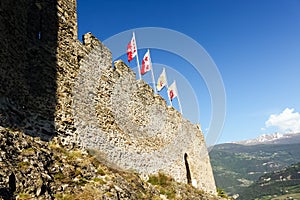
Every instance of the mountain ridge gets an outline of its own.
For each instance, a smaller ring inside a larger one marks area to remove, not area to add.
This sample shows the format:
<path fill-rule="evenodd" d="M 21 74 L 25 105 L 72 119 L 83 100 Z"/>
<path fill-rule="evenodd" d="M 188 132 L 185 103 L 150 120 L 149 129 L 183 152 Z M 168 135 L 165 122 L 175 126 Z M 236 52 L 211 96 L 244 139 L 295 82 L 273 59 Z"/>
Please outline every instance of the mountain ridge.
<path fill-rule="evenodd" d="M 229 143 L 247 145 L 268 144 L 283 144 L 300 143 L 300 134 L 299 132 L 295 133 L 284 133 L 274 132 L 276 133 L 268 134 L 263 134 L 253 139 L 244 140 L 232 142 L 227 142 Z"/>

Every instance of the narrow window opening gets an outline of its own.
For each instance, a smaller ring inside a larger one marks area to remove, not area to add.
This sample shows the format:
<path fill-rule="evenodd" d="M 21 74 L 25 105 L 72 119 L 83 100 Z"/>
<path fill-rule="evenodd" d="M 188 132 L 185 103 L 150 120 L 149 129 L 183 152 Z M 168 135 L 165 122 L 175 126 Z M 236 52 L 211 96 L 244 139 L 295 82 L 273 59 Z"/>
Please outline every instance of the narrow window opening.
<path fill-rule="evenodd" d="M 39 12 L 39 23 L 37 35 L 39 41 L 40 40 L 42 39 L 42 29 L 43 23 L 42 25 L 43 22 L 42 17 L 42 13 L 40 9 Z"/>
<path fill-rule="evenodd" d="M 42 9 L 42 5 L 40 3 L 36 2 L 35 5 L 38 9 L 38 19 L 35 20 L 38 20 L 37 30 L 36 35 L 38 40 L 41 40 L 42 38 L 42 32 L 43 24 Z"/>
<path fill-rule="evenodd" d="M 190 169 L 188 161 L 188 156 L 186 152 L 184 155 L 184 159 L 186 168 L 186 172 L 187 182 L 188 184 L 192 184 L 191 175 Z"/>

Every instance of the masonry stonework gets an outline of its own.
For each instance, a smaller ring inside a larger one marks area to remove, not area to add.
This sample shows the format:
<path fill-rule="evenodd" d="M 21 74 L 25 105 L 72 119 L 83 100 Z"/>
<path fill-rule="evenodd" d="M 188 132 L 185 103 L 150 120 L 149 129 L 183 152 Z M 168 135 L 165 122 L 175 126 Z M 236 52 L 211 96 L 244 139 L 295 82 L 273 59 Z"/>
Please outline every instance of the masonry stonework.
<path fill-rule="evenodd" d="M 208 192 L 215 193 L 216 189 L 209 158 L 203 135 L 200 126 L 191 123 L 172 107 L 168 107 L 164 99 L 158 95 L 154 95 L 151 87 L 144 82 L 136 79 L 134 72 L 121 61 L 116 61 L 113 67 L 111 52 L 99 40 L 89 33 L 83 36 L 83 44 L 78 40 L 77 29 L 76 0 L 1 0 L 0 5 L 0 52 L 1 67 L 0 80 L 1 84 L 0 93 L 0 126 L 19 129 L 27 134 L 40 137 L 44 140 L 50 140 L 54 136 L 58 136 L 64 139 L 67 144 L 75 143 L 87 148 L 96 149 L 104 154 L 107 160 L 125 169 L 133 169 L 145 176 L 161 171 L 172 176 L 176 181 L 189 183 Z"/>

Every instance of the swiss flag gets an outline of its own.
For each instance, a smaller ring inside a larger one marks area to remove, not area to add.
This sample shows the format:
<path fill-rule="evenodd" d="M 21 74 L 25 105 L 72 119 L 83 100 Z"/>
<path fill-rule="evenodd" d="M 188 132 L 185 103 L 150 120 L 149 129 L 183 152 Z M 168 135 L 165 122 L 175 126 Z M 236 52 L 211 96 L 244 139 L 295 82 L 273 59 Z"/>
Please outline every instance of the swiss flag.
<path fill-rule="evenodd" d="M 144 56 L 143 61 L 142 59 L 142 63 L 141 74 L 143 75 L 147 72 L 151 70 L 152 65 L 150 55 L 150 53 L 149 48 L 148 50 Z"/>
<path fill-rule="evenodd" d="M 156 87 L 158 91 L 160 91 L 167 85 L 167 81 L 165 69 L 164 67 L 163 70 L 159 77 L 157 81 L 157 85 Z"/>
<path fill-rule="evenodd" d="M 130 62 L 137 54 L 137 49 L 135 37 L 135 36 L 134 32 L 131 40 L 128 44 L 127 47 L 127 52 L 128 62 Z"/>
<path fill-rule="evenodd" d="M 173 101 L 171 100 L 178 96 L 177 87 L 176 86 L 176 82 L 175 81 L 169 86 L 168 91 L 168 95 L 170 100 Z"/>

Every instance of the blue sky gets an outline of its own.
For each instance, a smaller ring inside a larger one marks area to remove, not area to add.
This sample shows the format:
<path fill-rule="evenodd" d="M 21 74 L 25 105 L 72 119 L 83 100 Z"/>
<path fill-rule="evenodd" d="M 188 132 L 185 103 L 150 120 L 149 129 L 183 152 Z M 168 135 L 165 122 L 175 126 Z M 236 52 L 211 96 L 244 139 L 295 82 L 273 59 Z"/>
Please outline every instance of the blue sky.
<path fill-rule="evenodd" d="M 117 1 L 77 0 L 78 20 L 78 29 L 80 38 L 85 32 L 91 32 L 98 38 L 103 41 L 116 34 L 131 29 L 146 27 L 159 27 L 171 29 L 182 33 L 197 41 L 206 51 L 214 61 L 222 77 L 226 93 L 226 117 L 223 129 L 218 143 L 254 138 L 262 134 L 278 131 L 283 132 L 289 131 L 300 132 L 300 4 L 300 0 L 207 0 L 167 1 L 149 0 Z M 201 76 L 195 76 L 190 64 L 184 60 L 170 53 L 151 49 L 152 61 L 172 67 L 184 76 L 187 82 L 177 80 L 180 93 L 185 84 L 190 84 L 196 93 L 195 97 L 198 101 L 199 111 L 198 116 L 194 116 L 193 108 L 189 108 L 189 97 L 181 95 L 181 100 L 183 105 L 184 115 L 192 121 L 201 123 L 203 131 L 207 133 L 211 118 L 211 108 L 210 95 Z M 142 49 L 139 53 L 140 61 L 146 50 Z M 157 64 L 156 73 L 160 73 L 161 66 Z M 122 59 L 126 60 L 125 55 Z"/>

